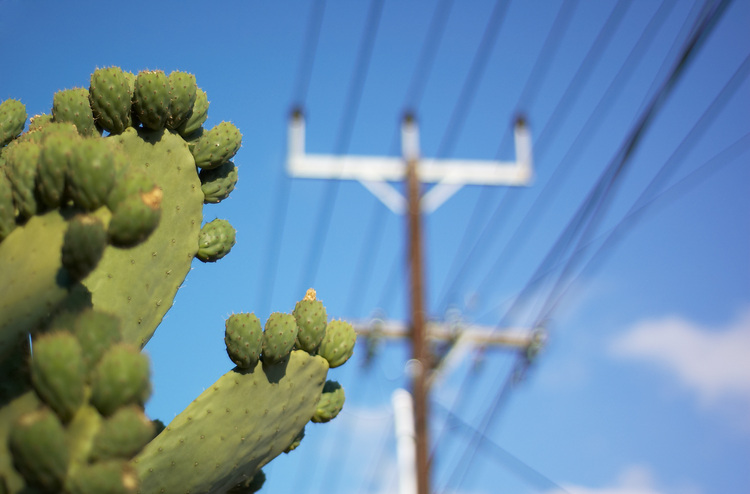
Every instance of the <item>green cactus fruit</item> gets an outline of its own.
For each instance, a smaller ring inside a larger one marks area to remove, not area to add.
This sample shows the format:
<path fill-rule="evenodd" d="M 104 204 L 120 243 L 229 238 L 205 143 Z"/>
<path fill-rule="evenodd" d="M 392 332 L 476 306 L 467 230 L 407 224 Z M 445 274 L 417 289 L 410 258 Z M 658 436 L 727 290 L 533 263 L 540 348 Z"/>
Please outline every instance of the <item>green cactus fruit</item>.
<path fill-rule="evenodd" d="M 91 402 L 103 416 L 110 416 L 120 407 L 132 404 L 143 405 L 150 395 L 150 372 L 148 358 L 135 347 L 121 343 L 110 348 L 102 357 L 94 371 L 91 388 Z"/>
<path fill-rule="evenodd" d="M 14 202 L 20 218 L 29 218 L 38 212 L 38 205 L 35 195 L 35 187 L 39 157 L 41 153 L 41 147 L 38 143 L 30 141 L 16 142 L 7 148 L 4 154 L 6 174 L 11 183 Z"/>
<path fill-rule="evenodd" d="M 244 369 L 254 368 L 256 366 L 261 354 L 263 341 L 263 331 L 259 319 L 253 313 L 237 313 L 230 316 L 225 322 L 225 342 L 228 354 L 230 358 L 239 368 Z"/>
<path fill-rule="evenodd" d="M 3 168 L 0 166 L 0 243 L 16 228 L 15 213 L 15 207 L 13 201 L 13 195 L 11 183 L 7 177 Z"/>
<path fill-rule="evenodd" d="M 158 130 L 163 129 L 169 115 L 170 95 L 170 86 L 168 78 L 163 71 L 142 71 L 136 76 L 133 97 L 135 111 L 139 119 L 145 127 L 154 130 Z"/>
<path fill-rule="evenodd" d="M 66 442 L 65 431 L 62 424 L 56 415 L 44 408 L 23 415 L 15 426 L 10 430 L 9 438 L 9 448 L 12 454 L 13 464 L 16 469 L 30 486 L 41 489 L 45 492 L 60 492 L 65 478 L 70 456 Z"/>
<path fill-rule="evenodd" d="M 352 355 L 356 340 L 356 333 L 352 325 L 344 321 L 334 320 L 329 323 L 327 327 L 325 336 L 318 350 L 318 354 L 323 357 L 328 361 L 330 368 L 334 368 L 344 364 Z"/>
<path fill-rule="evenodd" d="M 112 315 L 88 308 L 75 315 L 71 325 L 72 331 L 78 340 L 81 347 L 83 360 L 87 376 L 89 376 L 101 358 L 108 349 L 122 340 L 120 322 L 118 318 Z"/>
<path fill-rule="evenodd" d="M 88 211 L 92 211 L 104 205 L 115 181 L 116 161 L 115 152 L 104 139 L 84 139 L 74 147 L 69 165 L 66 179 L 67 193 L 76 205 Z"/>
<path fill-rule="evenodd" d="M 81 347 L 77 339 L 70 333 L 66 331 L 43 334 L 34 340 L 32 349 L 33 353 L 30 364 L 32 384 L 37 394 L 58 416 L 65 423 L 70 421 L 75 413 L 83 405 L 85 394 L 85 369 Z"/>
<path fill-rule="evenodd" d="M 94 119 L 89 100 L 89 91 L 84 88 L 76 88 L 59 91 L 54 95 L 53 100 L 52 114 L 54 122 L 69 122 L 75 124 L 78 131 L 81 136 L 88 137 L 99 135 Z"/>
<path fill-rule="evenodd" d="M 201 188 L 204 195 L 204 203 L 218 203 L 227 198 L 234 189 L 238 180 L 237 168 L 232 161 L 227 161 L 218 167 L 211 169 L 202 169 L 199 174 L 201 184 Z"/>
<path fill-rule="evenodd" d="M 229 253 L 235 242 L 236 233 L 234 229 L 228 221 L 221 219 L 216 219 L 202 226 L 199 237 L 199 247 L 196 255 L 202 262 L 214 262 L 222 258 Z"/>
<path fill-rule="evenodd" d="M 175 130 L 184 122 L 186 121 L 192 109 L 196 99 L 197 93 L 197 87 L 194 75 L 179 71 L 173 71 L 168 77 L 170 88 L 170 93 L 169 116 L 166 122 L 166 127 L 170 129 Z"/>
<path fill-rule="evenodd" d="M 266 474 L 260 469 L 253 477 L 233 487 L 227 491 L 227 494 L 254 494 L 261 490 L 266 480 Z"/>
<path fill-rule="evenodd" d="M 336 417 L 342 409 L 345 401 L 345 395 L 343 387 L 337 382 L 328 380 L 325 384 L 314 414 L 310 420 L 315 423 L 324 423 L 328 422 Z"/>
<path fill-rule="evenodd" d="M 49 124 L 53 122 L 53 118 L 51 114 L 40 114 L 30 118 L 29 125 L 29 132 L 32 132 L 40 130 L 44 128 Z"/>
<path fill-rule="evenodd" d="M 305 298 L 297 303 L 293 312 L 299 331 L 296 340 L 297 348 L 301 349 L 313 354 L 320 345 L 326 333 L 327 317 L 326 310 L 321 301 L 315 299 L 316 295 L 314 289 L 309 289 Z"/>
<path fill-rule="evenodd" d="M 196 94 L 196 97 L 192 107 L 188 113 L 186 118 L 176 129 L 183 138 L 188 139 L 190 136 L 198 131 L 206 120 L 209 106 L 209 102 L 207 98 L 207 93 L 198 87 Z"/>
<path fill-rule="evenodd" d="M 122 247 L 132 247 L 144 241 L 158 226 L 161 216 L 161 203 L 163 195 L 161 188 L 155 187 L 149 191 L 129 196 L 118 203 L 113 212 L 108 229 L 109 238 L 114 245 Z"/>
<path fill-rule="evenodd" d="M 0 103 L 0 148 L 4 146 L 21 134 L 25 125 L 27 115 L 25 105 L 19 101 L 14 99 L 9 99 Z"/>
<path fill-rule="evenodd" d="M 62 265 L 74 281 L 79 281 L 85 278 L 97 265 L 101 259 L 107 244 L 107 234 L 101 221 L 93 215 L 78 215 L 71 219 L 64 236 L 62 248 Z"/>
<path fill-rule="evenodd" d="M 151 420 L 147 418 L 142 409 L 136 406 L 131 406 L 118 409 L 114 414 L 103 422 L 93 442 L 90 457 L 91 461 L 98 461 L 117 458 L 124 459 L 131 459 L 155 436 L 155 427 Z"/>
<path fill-rule="evenodd" d="M 142 168 L 128 167 L 117 176 L 115 183 L 107 199 L 107 207 L 112 211 L 116 210 L 120 202 L 131 196 L 152 192 L 157 186 L 153 178 Z"/>
<path fill-rule="evenodd" d="M 129 462 L 121 460 L 109 460 L 80 466 L 72 471 L 66 482 L 65 489 L 66 494 L 135 494 L 138 490 L 138 479 L 134 468 Z"/>
<path fill-rule="evenodd" d="M 271 314 L 266 322 L 263 336 L 262 353 L 261 357 L 265 365 L 271 365 L 281 361 L 289 355 L 293 348 L 298 331 L 297 325 L 294 316 L 278 312 Z"/>
<path fill-rule="evenodd" d="M 59 207 L 63 205 L 66 185 L 66 179 L 74 148 L 80 140 L 75 125 L 68 123 L 54 123 L 46 128 L 43 140 L 43 145 L 38 164 L 36 188 L 39 199 L 46 207 L 51 208 Z"/>
<path fill-rule="evenodd" d="M 119 134 L 132 125 L 131 110 L 133 92 L 125 73 L 118 67 L 96 69 L 91 76 L 89 91 L 90 103 L 95 120 L 98 125 L 112 134 Z"/>
<path fill-rule="evenodd" d="M 292 442 L 283 452 L 287 454 L 294 450 L 300 445 L 302 440 L 305 436 L 305 428 L 303 427 L 301 431 L 295 437 Z"/>
<path fill-rule="evenodd" d="M 195 160 L 196 165 L 201 168 L 209 169 L 218 167 L 233 157 L 237 152 L 241 145 L 242 135 L 236 126 L 229 122 L 222 122 L 204 133 L 197 140 L 190 143 L 190 148 Z"/>

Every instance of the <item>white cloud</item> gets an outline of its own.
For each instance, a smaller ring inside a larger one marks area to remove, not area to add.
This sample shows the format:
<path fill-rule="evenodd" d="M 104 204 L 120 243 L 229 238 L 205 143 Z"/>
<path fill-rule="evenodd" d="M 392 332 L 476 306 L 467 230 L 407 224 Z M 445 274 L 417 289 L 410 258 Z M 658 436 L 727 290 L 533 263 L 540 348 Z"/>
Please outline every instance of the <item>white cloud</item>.
<path fill-rule="evenodd" d="M 632 465 L 622 471 L 614 485 L 596 488 L 577 485 L 571 485 L 567 484 L 563 486 L 564 490 L 559 489 L 547 492 L 546 494 L 669 494 L 697 494 L 697 490 L 690 488 L 676 491 L 674 490 L 665 491 L 655 486 L 653 476 L 649 468 L 639 465 Z"/>
<path fill-rule="evenodd" d="M 713 328 L 703 327 L 679 317 L 667 317 L 660 319 L 643 321 L 636 324 L 615 340 L 611 347 L 613 354 L 622 357 L 639 359 L 654 363 L 676 376 L 683 384 L 697 393 L 704 404 L 714 404 L 721 398 L 740 398 L 750 403 L 750 310 L 746 310 L 742 315 L 723 328 Z"/>

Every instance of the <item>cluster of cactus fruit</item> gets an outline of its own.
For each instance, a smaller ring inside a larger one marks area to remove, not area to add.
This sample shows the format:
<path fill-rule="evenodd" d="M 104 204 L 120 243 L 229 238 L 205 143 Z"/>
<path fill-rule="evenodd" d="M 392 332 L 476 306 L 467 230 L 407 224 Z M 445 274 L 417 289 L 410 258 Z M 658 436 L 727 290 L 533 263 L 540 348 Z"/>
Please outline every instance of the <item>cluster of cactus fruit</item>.
<path fill-rule="evenodd" d="M 142 71 L 136 75 L 113 67 L 95 70 L 88 86 L 55 93 L 50 114 L 33 116 L 26 132 L 26 106 L 13 99 L 0 103 L 0 357 L 0 494 L 41 492 L 86 493 L 250 493 L 259 490 L 265 478 L 261 468 L 278 455 L 298 447 L 308 422 L 328 422 L 341 411 L 345 395 L 339 383 L 326 380 L 328 369 L 342 365 L 352 356 L 356 336 L 350 323 L 329 319 L 321 302 L 311 289 L 290 314 L 273 313 L 263 327 L 255 314 L 237 313 L 225 320 L 225 341 L 228 355 L 236 365 L 166 425 L 146 417 L 143 407 L 150 394 L 150 362 L 140 349 L 151 339 L 195 259 L 212 263 L 227 255 L 235 242 L 235 229 L 221 218 L 203 224 L 203 206 L 225 200 L 237 185 L 237 169 L 232 160 L 242 144 L 239 130 L 227 121 L 205 130 L 209 102 L 192 75 L 182 72 Z"/>

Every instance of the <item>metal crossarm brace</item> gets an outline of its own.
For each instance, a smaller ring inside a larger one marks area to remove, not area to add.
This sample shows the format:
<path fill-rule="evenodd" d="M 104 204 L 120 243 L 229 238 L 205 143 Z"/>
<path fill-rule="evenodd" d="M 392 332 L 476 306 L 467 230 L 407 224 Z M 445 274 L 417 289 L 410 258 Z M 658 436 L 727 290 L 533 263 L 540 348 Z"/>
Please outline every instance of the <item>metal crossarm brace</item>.
<path fill-rule="evenodd" d="M 406 176 L 405 157 L 419 155 L 419 132 L 415 121 L 407 118 L 402 125 L 402 157 L 346 155 L 308 154 L 305 150 L 305 117 L 300 111 L 295 111 L 289 119 L 287 169 L 290 176 L 298 178 L 357 180 L 396 214 L 405 214 L 407 202 L 403 195 L 388 182 L 402 182 Z M 533 176 L 533 164 L 530 132 L 522 119 L 517 119 L 514 131 L 516 158 L 515 162 L 448 159 L 440 160 L 420 157 L 418 162 L 420 182 L 437 184 L 421 198 L 420 208 L 423 213 L 433 212 L 464 185 L 492 185 L 525 186 L 530 184 Z"/>

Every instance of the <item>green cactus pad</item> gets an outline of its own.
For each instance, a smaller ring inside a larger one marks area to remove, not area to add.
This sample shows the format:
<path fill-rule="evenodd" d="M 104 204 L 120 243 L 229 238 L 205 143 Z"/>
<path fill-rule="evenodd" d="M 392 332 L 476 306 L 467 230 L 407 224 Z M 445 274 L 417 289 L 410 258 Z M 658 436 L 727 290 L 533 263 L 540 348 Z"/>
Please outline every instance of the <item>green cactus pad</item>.
<path fill-rule="evenodd" d="M 135 347 L 125 344 L 118 344 L 105 353 L 96 367 L 92 380 L 91 393 L 91 402 L 103 416 L 110 416 L 120 407 L 132 404 L 143 405 L 150 394 L 150 371 L 148 358 Z"/>
<path fill-rule="evenodd" d="M 0 243 L 16 228 L 15 213 L 15 207 L 13 201 L 12 185 L 5 174 L 4 168 L 0 167 Z"/>
<path fill-rule="evenodd" d="M 136 76 L 133 97 L 134 105 L 134 109 L 139 119 L 144 126 L 153 130 L 158 130 L 163 129 L 169 115 L 170 95 L 170 86 L 168 78 L 163 71 L 142 71 Z"/>
<path fill-rule="evenodd" d="M 141 493 L 146 494 L 165 492 L 223 492 L 253 477 L 260 468 L 285 450 L 312 415 L 319 395 L 323 387 L 328 366 L 324 359 L 299 351 L 293 351 L 288 361 L 272 366 L 265 367 L 259 363 L 253 371 L 230 371 L 204 392 L 173 420 L 163 432 L 148 444 L 134 460 L 141 482 Z M 190 464 L 190 469 L 181 468 Z"/>
<path fill-rule="evenodd" d="M 124 249 L 107 249 L 97 268 L 83 283 L 90 289 L 95 309 L 119 316 L 122 322 L 124 341 L 143 346 L 151 337 L 156 327 L 171 305 L 178 288 L 183 282 L 198 248 L 198 239 L 202 217 L 203 198 L 192 158 L 183 139 L 168 132 L 137 131 L 130 127 L 120 135 L 105 140 L 120 148 L 129 158 L 131 167 L 143 171 L 154 183 L 158 183 L 163 192 L 160 226 L 147 240 L 132 248 Z"/>
<path fill-rule="evenodd" d="M 195 141 L 191 143 L 191 151 L 195 159 L 195 162 L 198 167 L 207 169 L 216 168 L 232 158 L 237 152 L 241 145 L 242 135 L 235 125 L 229 122 L 222 122 L 210 130 L 206 131 Z"/>
<path fill-rule="evenodd" d="M 156 187 L 147 192 L 132 195 L 119 202 L 113 212 L 108 229 L 108 234 L 113 245 L 124 247 L 130 247 L 138 244 L 145 240 L 158 226 L 161 216 L 161 210 L 162 192 L 160 188 Z"/>
<path fill-rule="evenodd" d="M 46 207 L 51 208 L 59 207 L 63 204 L 69 165 L 72 159 L 74 148 L 80 140 L 75 125 L 68 123 L 54 123 L 45 129 L 42 151 L 39 158 L 37 182 L 37 191 L 39 199 Z"/>
<path fill-rule="evenodd" d="M 97 265 L 100 260 L 107 245 L 107 234 L 101 221 L 93 215 L 78 215 L 70 221 L 64 237 L 61 256 L 62 265 L 74 281 L 79 281 L 85 278 Z"/>
<path fill-rule="evenodd" d="M 307 297 L 297 303 L 293 312 L 299 331 L 296 340 L 297 348 L 304 350 L 311 354 L 315 352 L 320 345 L 326 333 L 327 319 L 326 310 L 321 301 L 315 299 L 315 294 L 314 290 L 307 290 L 312 293 L 311 297 Z"/>
<path fill-rule="evenodd" d="M 221 219 L 216 219 L 201 227 L 197 257 L 204 262 L 214 262 L 222 258 L 228 254 L 235 243 L 236 232 L 228 221 Z"/>
<path fill-rule="evenodd" d="M 102 422 L 101 426 L 94 439 L 90 456 L 91 461 L 97 461 L 109 459 L 132 459 L 154 437 L 155 433 L 154 425 L 145 415 L 142 409 L 136 406 L 132 406 L 119 409 L 110 417 Z"/>
<path fill-rule="evenodd" d="M 43 489 L 47 492 L 59 492 L 62 488 L 69 462 L 69 453 L 66 441 L 64 428 L 56 415 L 47 409 L 40 410 L 23 415 L 10 433 L 9 444 L 14 466 L 30 486 Z"/>
<path fill-rule="evenodd" d="M 230 358 L 239 368 L 244 369 L 254 368 L 257 364 L 259 360 L 262 348 L 263 340 L 263 331 L 259 319 L 253 313 L 238 313 L 230 315 L 225 322 L 225 342 L 228 354 Z"/>
<path fill-rule="evenodd" d="M 263 363 L 267 365 L 271 365 L 281 361 L 289 355 L 293 348 L 298 331 L 297 324 L 293 315 L 276 312 L 271 314 L 266 322 L 263 335 L 262 356 Z"/>
<path fill-rule="evenodd" d="M 116 67 L 96 69 L 91 76 L 89 91 L 90 103 L 95 120 L 98 125 L 112 134 L 119 134 L 132 125 L 131 110 L 133 90 L 130 85 L 127 77 L 120 67 Z"/>
<path fill-rule="evenodd" d="M 170 93 L 169 116 L 166 122 L 167 129 L 177 129 L 182 123 L 186 121 L 192 109 L 196 99 L 197 93 L 197 87 L 194 75 L 179 71 L 173 71 L 168 77 L 170 88 Z"/>
<path fill-rule="evenodd" d="M 29 218 L 37 213 L 38 207 L 35 194 L 35 186 L 39 157 L 41 153 L 41 147 L 38 143 L 31 141 L 17 142 L 7 148 L 3 156 L 5 160 L 6 174 L 11 183 L 14 203 L 21 218 Z"/>
<path fill-rule="evenodd" d="M 178 133 L 186 139 L 188 139 L 201 128 L 206 119 L 209 106 L 209 102 L 207 98 L 207 93 L 198 87 L 196 94 L 196 98 L 193 105 L 186 118 L 177 128 Z"/>
<path fill-rule="evenodd" d="M 71 333 L 65 331 L 42 335 L 35 339 L 33 345 L 33 357 L 31 361 L 31 380 L 35 390 L 40 398 L 54 411 L 63 422 L 69 422 L 77 410 L 83 405 L 85 394 L 85 367 L 79 342 Z"/>
<path fill-rule="evenodd" d="M 138 490 L 138 481 L 136 472 L 129 462 L 121 460 L 110 460 L 81 466 L 72 471 L 66 483 L 65 490 L 66 494 L 135 494 Z"/>
<path fill-rule="evenodd" d="M 67 187 L 67 194 L 77 206 L 89 211 L 93 211 L 106 203 L 107 198 L 115 182 L 116 170 L 115 171 L 116 161 L 115 152 L 104 139 L 84 139 L 73 148 L 71 159 L 68 165 L 66 181 Z"/>
<path fill-rule="evenodd" d="M 228 161 L 218 167 L 213 169 L 205 169 L 201 170 L 199 176 L 205 203 L 218 203 L 227 198 L 234 189 L 238 180 L 237 168 L 232 161 Z"/>
<path fill-rule="evenodd" d="M 20 135 L 24 128 L 27 116 L 25 105 L 19 101 L 14 99 L 9 99 L 0 103 L 0 148 L 4 146 Z"/>
<path fill-rule="evenodd" d="M 345 401 L 345 395 L 343 387 L 337 381 L 327 381 L 324 386 L 314 414 L 312 416 L 311 421 L 315 423 L 324 423 L 328 422 L 336 417 L 342 409 Z"/>
<path fill-rule="evenodd" d="M 329 323 L 327 327 L 325 336 L 318 350 L 318 354 L 325 358 L 332 369 L 344 364 L 351 356 L 356 342 L 356 333 L 351 324 L 347 322 L 339 320 L 334 320 Z"/>
<path fill-rule="evenodd" d="M 69 122 L 75 124 L 80 135 L 86 137 L 94 136 L 100 134 L 96 127 L 89 100 L 89 93 L 87 89 L 83 88 L 75 88 L 66 90 L 59 91 L 54 95 L 53 100 L 52 114 L 54 122 Z"/>

